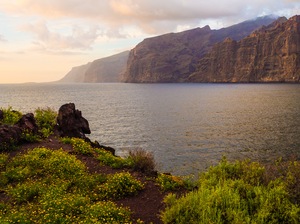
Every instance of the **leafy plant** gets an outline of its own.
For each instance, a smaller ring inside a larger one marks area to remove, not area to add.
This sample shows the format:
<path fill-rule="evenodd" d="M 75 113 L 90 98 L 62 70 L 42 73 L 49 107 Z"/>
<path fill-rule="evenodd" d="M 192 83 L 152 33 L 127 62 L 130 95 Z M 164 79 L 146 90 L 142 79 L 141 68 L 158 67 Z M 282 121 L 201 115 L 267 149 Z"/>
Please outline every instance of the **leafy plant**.
<path fill-rule="evenodd" d="M 44 109 L 40 108 L 39 108 L 35 110 L 35 116 L 36 122 L 39 128 L 39 131 L 44 138 L 46 138 L 50 136 L 53 132 L 54 128 L 56 124 L 57 112 L 56 112 L 52 109 L 48 107 Z"/>
<path fill-rule="evenodd" d="M 87 155 L 91 155 L 94 151 L 91 145 L 83 139 L 78 138 L 74 138 L 64 137 L 65 138 L 61 138 L 61 142 L 63 142 L 65 144 L 70 144 L 72 145 L 75 152 L 79 154 Z"/>
<path fill-rule="evenodd" d="M 95 151 L 97 154 L 97 159 L 102 163 L 105 165 L 109 166 L 116 169 L 127 167 L 132 167 L 133 164 L 131 159 L 129 159 L 125 158 L 125 159 L 114 155 L 110 152 L 103 149 L 95 149 Z"/>
<path fill-rule="evenodd" d="M 4 124 L 11 125 L 12 125 L 16 124 L 20 119 L 22 117 L 22 113 L 18 111 L 12 109 L 11 105 L 10 107 L 9 107 L 5 109 L 6 108 L 1 108 L 1 109 L 3 112 L 3 120 L 0 121 Z"/>
<path fill-rule="evenodd" d="M 8 154 L 1 153 L 0 156 L 0 170 L 5 167 L 6 164 L 8 159 Z"/>
<path fill-rule="evenodd" d="M 100 198 L 101 197 L 103 197 L 103 199 L 117 199 L 121 198 L 125 196 L 136 194 L 139 190 L 143 189 L 143 184 L 139 181 L 134 178 L 130 173 L 126 172 L 121 172 L 123 173 L 118 173 L 111 175 L 110 174 L 107 178 L 107 182 L 106 182 L 99 187 Z"/>
<path fill-rule="evenodd" d="M 177 190 L 184 187 L 184 182 L 182 178 L 180 177 L 169 174 L 165 174 L 161 173 L 161 175 L 160 173 L 156 179 L 156 181 L 160 187 L 163 191 L 172 191 Z"/>
<path fill-rule="evenodd" d="M 252 163 L 246 161 L 231 163 L 227 162 L 226 158 L 223 158 L 217 166 L 210 168 L 208 172 L 204 173 L 199 180 L 199 187 L 197 191 L 193 191 L 178 199 L 175 195 L 170 195 L 164 199 L 167 206 L 161 217 L 164 223 L 299 223 L 300 208 L 289 200 L 288 192 L 282 179 L 278 179 L 271 181 L 266 185 L 261 184 L 264 176 L 264 168 L 257 163 Z"/>

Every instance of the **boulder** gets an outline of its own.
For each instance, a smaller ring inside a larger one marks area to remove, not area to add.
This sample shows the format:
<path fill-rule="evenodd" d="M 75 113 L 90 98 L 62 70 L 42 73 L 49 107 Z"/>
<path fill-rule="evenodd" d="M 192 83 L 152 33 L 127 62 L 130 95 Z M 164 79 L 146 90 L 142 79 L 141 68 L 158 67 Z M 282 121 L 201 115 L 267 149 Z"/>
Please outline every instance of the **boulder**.
<path fill-rule="evenodd" d="M 36 123 L 36 119 L 35 121 L 34 115 L 33 113 L 30 113 L 23 115 L 19 121 L 14 125 L 17 126 L 24 132 L 25 131 L 27 131 L 31 133 L 37 134 L 38 132 L 38 125 Z"/>
<path fill-rule="evenodd" d="M 61 106 L 58 112 L 57 121 L 57 126 L 59 133 L 60 137 L 74 137 L 86 139 L 85 133 L 86 134 L 90 134 L 91 132 L 90 130 L 88 121 L 83 117 L 81 111 L 75 109 L 75 104 L 73 103 L 69 103 Z"/>
<path fill-rule="evenodd" d="M 38 133 L 38 127 L 36 123 L 36 121 L 33 114 L 29 113 L 30 114 L 23 115 L 19 121 L 14 125 L 4 125 L 0 126 L 0 143 L 1 143 L 0 147 L 0 151 L 9 149 L 11 147 L 17 145 L 23 141 L 24 140 L 22 134 L 25 132 L 36 134 Z"/>

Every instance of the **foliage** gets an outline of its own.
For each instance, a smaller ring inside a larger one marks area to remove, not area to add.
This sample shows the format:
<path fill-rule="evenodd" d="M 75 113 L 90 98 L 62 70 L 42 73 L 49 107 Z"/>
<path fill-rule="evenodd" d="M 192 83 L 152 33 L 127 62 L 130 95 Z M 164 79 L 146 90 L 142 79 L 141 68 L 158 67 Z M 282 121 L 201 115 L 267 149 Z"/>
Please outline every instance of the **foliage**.
<path fill-rule="evenodd" d="M 6 164 L 8 159 L 8 155 L 3 153 L 1 153 L 0 156 L 0 170 L 5 167 Z"/>
<path fill-rule="evenodd" d="M 161 173 L 161 175 L 160 173 L 156 179 L 156 181 L 162 190 L 165 191 L 173 190 L 177 190 L 182 187 L 184 187 L 184 183 L 183 179 L 177 176 L 174 176 L 170 174 L 165 174 Z"/>
<path fill-rule="evenodd" d="M 126 159 L 114 155 L 110 152 L 106 150 L 102 149 L 95 149 L 95 150 L 97 154 L 97 159 L 102 163 L 105 165 L 109 166 L 116 169 L 128 167 L 132 167 L 132 160 L 127 158 L 124 158 Z"/>
<path fill-rule="evenodd" d="M 140 149 L 136 149 L 138 150 L 130 150 L 129 153 L 128 159 L 131 160 L 132 160 L 132 167 L 135 171 L 139 171 L 146 174 L 150 174 L 154 172 L 155 170 L 155 163 L 153 154 L 144 150 Z"/>
<path fill-rule="evenodd" d="M 32 132 L 31 132 L 27 130 L 26 130 L 22 132 L 21 139 L 27 142 L 38 142 L 42 139 L 39 138 L 41 137 L 37 135 Z"/>
<path fill-rule="evenodd" d="M 53 133 L 54 128 L 56 124 L 57 112 L 56 112 L 52 109 L 48 107 L 44 109 L 40 108 L 39 108 L 35 110 L 35 116 L 36 122 L 39 128 L 39 131 L 44 138 L 50 137 L 48 136 Z"/>
<path fill-rule="evenodd" d="M 103 184 L 99 187 L 99 191 L 103 199 L 117 199 L 122 198 L 127 195 L 132 195 L 137 193 L 138 191 L 143 189 L 143 184 L 139 181 L 134 178 L 130 173 L 126 172 L 121 172 L 123 173 L 117 173 L 112 175 L 108 175 L 107 182 Z"/>
<path fill-rule="evenodd" d="M 0 154 L 0 165 L 2 169 L 0 176 L 0 183 L 1 191 L 6 193 L 10 199 L 7 203 L 0 203 L 0 223 L 131 223 L 130 217 L 131 213 L 129 209 L 117 206 L 116 204 L 108 200 L 125 197 L 136 193 L 143 188 L 143 184 L 128 173 L 118 173 L 113 175 L 95 174 L 89 174 L 85 165 L 73 155 L 68 154 L 62 150 L 52 150 L 45 148 L 36 148 L 23 155 L 16 155 L 12 160 L 8 160 L 8 156 L 4 154 Z"/>
<path fill-rule="evenodd" d="M 19 121 L 22 116 L 22 113 L 18 111 L 12 109 L 11 105 L 10 107 L 9 107 L 5 109 L 6 108 L 1 108 L 1 109 L 3 112 L 3 120 L 0 121 L 1 122 L 4 124 L 10 125 L 14 125 L 15 124 Z"/>
<path fill-rule="evenodd" d="M 261 184 L 265 174 L 265 169 L 257 163 L 251 163 L 248 161 L 243 161 L 232 163 L 227 162 L 224 157 L 218 166 L 212 167 L 200 177 L 198 190 L 191 192 L 180 198 L 176 198 L 174 194 L 169 195 L 164 199 L 167 206 L 161 217 L 164 223 L 300 223 L 300 208 L 289 200 L 288 193 L 284 183 L 281 179 L 277 179 L 266 184 Z"/>
<path fill-rule="evenodd" d="M 78 138 L 74 138 L 64 137 L 65 138 L 61 138 L 61 142 L 63 142 L 65 144 L 70 144 L 72 145 L 75 152 L 79 154 L 87 155 L 91 155 L 94 151 L 91 145 L 83 139 Z"/>
<path fill-rule="evenodd" d="M 289 196 L 293 202 L 299 205 L 300 205 L 300 162 L 298 161 L 293 160 L 289 161 L 284 161 L 280 158 L 273 164 L 268 164 L 270 165 L 266 166 L 265 183 L 268 183 L 279 178 L 282 179 L 285 185 L 288 192 L 289 192 Z"/>

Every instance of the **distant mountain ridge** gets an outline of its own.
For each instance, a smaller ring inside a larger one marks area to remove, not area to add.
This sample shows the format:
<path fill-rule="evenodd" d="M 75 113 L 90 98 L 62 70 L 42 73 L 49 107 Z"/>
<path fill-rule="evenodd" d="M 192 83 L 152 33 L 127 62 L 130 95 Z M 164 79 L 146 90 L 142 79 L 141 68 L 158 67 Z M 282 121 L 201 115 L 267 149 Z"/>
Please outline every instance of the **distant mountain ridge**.
<path fill-rule="evenodd" d="M 150 38 L 146 38 L 130 51 L 125 52 L 105 58 L 99 59 L 85 65 L 74 67 L 60 82 L 119 82 L 142 83 L 185 82 L 299 82 L 300 50 L 300 34 L 299 16 L 294 16 L 288 20 L 284 17 L 265 16 L 243 22 L 229 27 L 216 30 L 212 30 L 207 26 L 177 33 L 170 33 Z"/>
<path fill-rule="evenodd" d="M 92 83 L 103 82 L 120 82 L 122 74 L 125 72 L 127 64 L 128 54 L 129 56 L 129 51 L 126 51 L 107 57 L 99 59 L 81 66 L 73 67 L 70 72 L 69 72 L 60 80 L 57 82 L 67 83 L 88 82 Z"/>

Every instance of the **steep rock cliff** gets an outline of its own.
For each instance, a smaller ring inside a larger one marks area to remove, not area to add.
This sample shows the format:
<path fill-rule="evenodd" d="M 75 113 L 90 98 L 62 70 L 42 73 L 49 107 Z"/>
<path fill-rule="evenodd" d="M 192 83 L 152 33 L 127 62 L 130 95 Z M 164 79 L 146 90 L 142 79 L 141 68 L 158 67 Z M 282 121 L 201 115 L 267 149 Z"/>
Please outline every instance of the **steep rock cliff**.
<path fill-rule="evenodd" d="M 87 64 L 79 66 L 74 67 L 60 80 L 57 82 L 66 83 L 77 83 L 84 82 L 85 77 L 85 73 L 88 69 L 91 63 L 87 63 Z"/>
<path fill-rule="evenodd" d="M 215 43 L 222 41 L 226 38 L 229 37 L 235 40 L 240 40 L 254 31 L 263 25 L 267 25 L 273 22 L 276 19 L 273 17 L 261 17 L 254 20 L 250 20 L 230 27 L 217 30 L 211 30 L 209 26 L 204 27 L 177 33 L 172 33 L 146 39 L 140 43 L 133 49 L 130 52 L 127 65 L 127 69 L 123 77 L 123 82 L 185 82 L 189 76 L 197 70 L 197 65 L 199 61 L 206 53 L 210 51 Z"/>
<path fill-rule="evenodd" d="M 126 68 L 129 51 L 126 51 L 109 57 L 103 58 L 93 61 L 85 73 L 84 78 L 84 82 L 98 83 L 105 82 L 120 82 L 121 78 L 121 75 L 125 72 Z"/>
<path fill-rule="evenodd" d="M 121 75 L 125 72 L 127 64 L 128 54 L 129 56 L 129 50 L 124 52 L 107 57 L 98 59 L 94 61 L 81 66 L 73 67 L 70 72 L 69 72 L 60 80 L 58 82 L 70 83 L 85 82 L 95 83 L 108 82 L 121 82 Z"/>
<path fill-rule="evenodd" d="M 210 52 L 200 59 L 196 71 L 186 80 L 189 82 L 300 82 L 300 16 L 294 16 L 288 20 L 285 18 L 280 18 L 269 26 L 265 26 L 240 41 L 236 41 L 229 38 L 220 43 L 216 44 Z"/>

